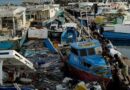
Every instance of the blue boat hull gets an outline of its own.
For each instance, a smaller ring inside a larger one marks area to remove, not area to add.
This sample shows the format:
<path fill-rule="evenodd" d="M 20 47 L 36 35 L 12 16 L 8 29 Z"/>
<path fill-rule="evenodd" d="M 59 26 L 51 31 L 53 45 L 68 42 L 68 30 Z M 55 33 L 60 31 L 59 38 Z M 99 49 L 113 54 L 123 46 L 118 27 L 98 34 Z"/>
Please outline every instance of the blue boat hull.
<path fill-rule="evenodd" d="M 19 45 L 19 41 L 17 40 L 13 41 L 0 41 L 0 50 L 5 50 L 14 49 L 18 49 Z"/>
<path fill-rule="evenodd" d="M 11 40 L 0 41 L 0 50 L 8 50 L 12 49 L 15 50 L 20 48 L 26 40 L 27 38 L 27 31 L 24 36 L 23 34 L 23 37 L 21 39 Z"/>
<path fill-rule="evenodd" d="M 79 36 L 79 32 L 77 32 L 75 28 L 68 27 L 68 29 L 64 31 L 61 35 L 61 42 L 63 42 L 67 44 L 69 43 L 76 42 L 76 38 Z M 71 37 L 71 38 L 70 39 L 70 37 Z"/>
<path fill-rule="evenodd" d="M 108 39 L 111 40 L 112 43 L 117 46 L 130 46 L 130 41 L 129 43 L 130 39 L 130 33 L 125 33 L 113 32 L 105 31 L 104 33 L 103 31 L 103 36 Z"/>

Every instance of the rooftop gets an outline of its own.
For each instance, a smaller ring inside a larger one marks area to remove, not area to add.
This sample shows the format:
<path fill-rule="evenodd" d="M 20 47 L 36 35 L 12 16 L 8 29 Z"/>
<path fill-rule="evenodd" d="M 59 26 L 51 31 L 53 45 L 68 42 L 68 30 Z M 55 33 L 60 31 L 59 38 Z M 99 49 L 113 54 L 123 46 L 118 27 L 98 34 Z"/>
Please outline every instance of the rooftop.
<path fill-rule="evenodd" d="M 72 22 L 68 23 L 65 23 L 65 24 L 61 26 L 66 27 L 73 27 L 77 28 L 77 24 Z"/>
<path fill-rule="evenodd" d="M 77 49 L 89 48 L 96 47 L 100 46 L 100 45 L 99 41 L 95 40 L 96 39 L 90 40 L 90 39 L 86 41 L 72 43 L 71 46 Z"/>
<path fill-rule="evenodd" d="M 25 7 L 17 6 L 0 6 L 0 17 L 13 17 L 18 14 L 25 11 L 27 9 Z"/>
<path fill-rule="evenodd" d="M 36 11 L 40 10 L 41 11 L 48 10 L 49 8 L 49 6 L 39 5 L 28 5 L 27 7 L 26 5 L 27 11 Z"/>

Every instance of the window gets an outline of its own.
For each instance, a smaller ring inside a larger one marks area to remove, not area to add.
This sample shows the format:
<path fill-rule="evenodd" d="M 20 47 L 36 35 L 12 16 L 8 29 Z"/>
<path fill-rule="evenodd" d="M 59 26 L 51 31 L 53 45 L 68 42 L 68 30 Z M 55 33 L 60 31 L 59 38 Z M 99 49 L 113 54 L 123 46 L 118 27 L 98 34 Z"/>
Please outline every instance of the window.
<path fill-rule="evenodd" d="M 81 51 L 80 49 L 80 56 L 87 56 L 87 54 L 86 49 L 82 49 Z"/>
<path fill-rule="evenodd" d="M 102 53 L 102 48 L 100 47 L 99 47 L 95 48 L 95 50 L 96 54 L 101 55 Z"/>
<path fill-rule="evenodd" d="M 88 55 L 94 55 L 95 53 L 95 52 L 94 48 L 90 48 L 89 50 L 88 48 Z"/>
<path fill-rule="evenodd" d="M 56 37 L 60 39 L 61 33 L 57 32 L 51 32 L 52 38 L 56 38 Z"/>
<path fill-rule="evenodd" d="M 78 51 L 74 48 L 71 48 L 71 52 L 76 55 L 78 55 Z"/>
<path fill-rule="evenodd" d="M 90 68 L 91 66 L 91 64 L 87 63 L 84 61 L 82 61 L 82 64 L 86 67 Z"/>
<path fill-rule="evenodd" d="M 10 54 L 9 53 L 9 52 L 1 52 L 0 55 Z"/>
<path fill-rule="evenodd" d="M 33 27 L 39 27 L 37 26 L 42 27 L 42 22 L 31 22 L 30 26 Z"/>

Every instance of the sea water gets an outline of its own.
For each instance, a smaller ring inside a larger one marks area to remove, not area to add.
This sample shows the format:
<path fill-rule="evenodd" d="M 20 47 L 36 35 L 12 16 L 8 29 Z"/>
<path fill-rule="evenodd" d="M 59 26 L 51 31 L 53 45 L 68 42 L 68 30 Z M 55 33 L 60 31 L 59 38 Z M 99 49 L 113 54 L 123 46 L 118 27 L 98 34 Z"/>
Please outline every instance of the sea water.
<path fill-rule="evenodd" d="M 116 47 L 122 54 L 123 55 L 129 58 L 130 60 L 130 46 L 116 46 Z"/>
<path fill-rule="evenodd" d="M 21 4 L 23 0 L 0 0 L 0 5 L 10 4 L 14 4 L 19 5 Z"/>
<path fill-rule="evenodd" d="M 22 4 L 23 0 L 0 0 L 0 5 L 4 5 L 7 4 L 5 5 L 9 4 L 13 4 L 18 5 Z M 53 0 L 41 0 L 39 1 L 47 2 L 51 2 Z M 40 0 L 37 0 L 38 1 Z M 34 0 L 34 1 L 35 1 L 35 0 Z"/>

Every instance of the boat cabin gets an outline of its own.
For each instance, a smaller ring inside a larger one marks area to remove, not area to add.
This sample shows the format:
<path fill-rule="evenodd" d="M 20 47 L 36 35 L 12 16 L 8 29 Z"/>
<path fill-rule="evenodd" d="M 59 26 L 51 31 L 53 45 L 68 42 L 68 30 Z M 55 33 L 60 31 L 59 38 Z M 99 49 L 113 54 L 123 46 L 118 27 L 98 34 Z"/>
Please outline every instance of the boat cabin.
<path fill-rule="evenodd" d="M 71 49 L 69 57 L 69 62 L 68 60 L 69 65 L 73 66 L 71 67 L 77 68 L 85 72 L 88 72 L 92 74 L 105 77 L 109 78 L 111 77 L 110 70 L 108 67 L 107 69 L 108 65 L 108 64 L 102 56 L 101 53 L 102 53 L 102 49 L 100 44 L 99 41 L 95 40 L 87 40 L 87 41 L 72 43 L 71 45 Z"/>
<path fill-rule="evenodd" d="M 58 6 L 52 5 L 27 5 L 26 8 L 27 8 L 26 13 L 26 18 L 28 21 L 33 20 L 39 20 L 46 21 L 55 16 L 55 15 L 58 10 Z"/>
<path fill-rule="evenodd" d="M 0 85 L 6 84 L 7 80 L 8 82 L 12 82 L 13 83 L 16 79 L 17 76 L 16 73 L 19 74 L 18 77 L 21 77 L 19 76 L 23 74 L 21 73 L 26 73 L 26 74 L 30 71 L 35 71 L 35 69 L 33 63 L 23 56 L 14 50 L 1 50 L 0 53 Z"/>
<path fill-rule="evenodd" d="M 129 33 L 130 18 L 130 14 L 128 12 L 124 12 L 118 13 L 117 10 L 113 10 L 112 12 L 107 12 L 106 15 L 106 19 L 107 17 L 106 23 L 104 27 L 104 31 L 121 32 L 126 33 L 126 32 Z"/>
<path fill-rule="evenodd" d="M 102 50 L 100 45 L 101 44 L 97 42 L 99 41 L 93 40 L 93 42 L 85 42 L 87 41 L 80 42 L 76 43 L 78 42 L 71 44 L 71 51 L 74 55 L 81 56 L 88 56 L 92 55 L 101 54 Z"/>
<path fill-rule="evenodd" d="M 30 27 L 43 28 L 45 25 L 43 21 L 39 20 L 35 20 L 31 22 L 30 23 Z"/>
<path fill-rule="evenodd" d="M 4 38 L 10 39 L 10 38 L 15 36 L 17 31 L 19 31 L 23 29 L 23 28 L 27 26 L 25 26 L 26 24 L 25 12 L 26 8 L 25 7 L 17 6 L 0 6 L 0 30 L 1 34 L 0 37 L 3 37 L 0 39 L 6 39 Z"/>
<path fill-rule="evenodd" d="M 48 37 L 48 32 L 47 28 L 43 27 L 30 27 L 28 30 L 28 38 L 31 39 L 47 39 Z"/>

